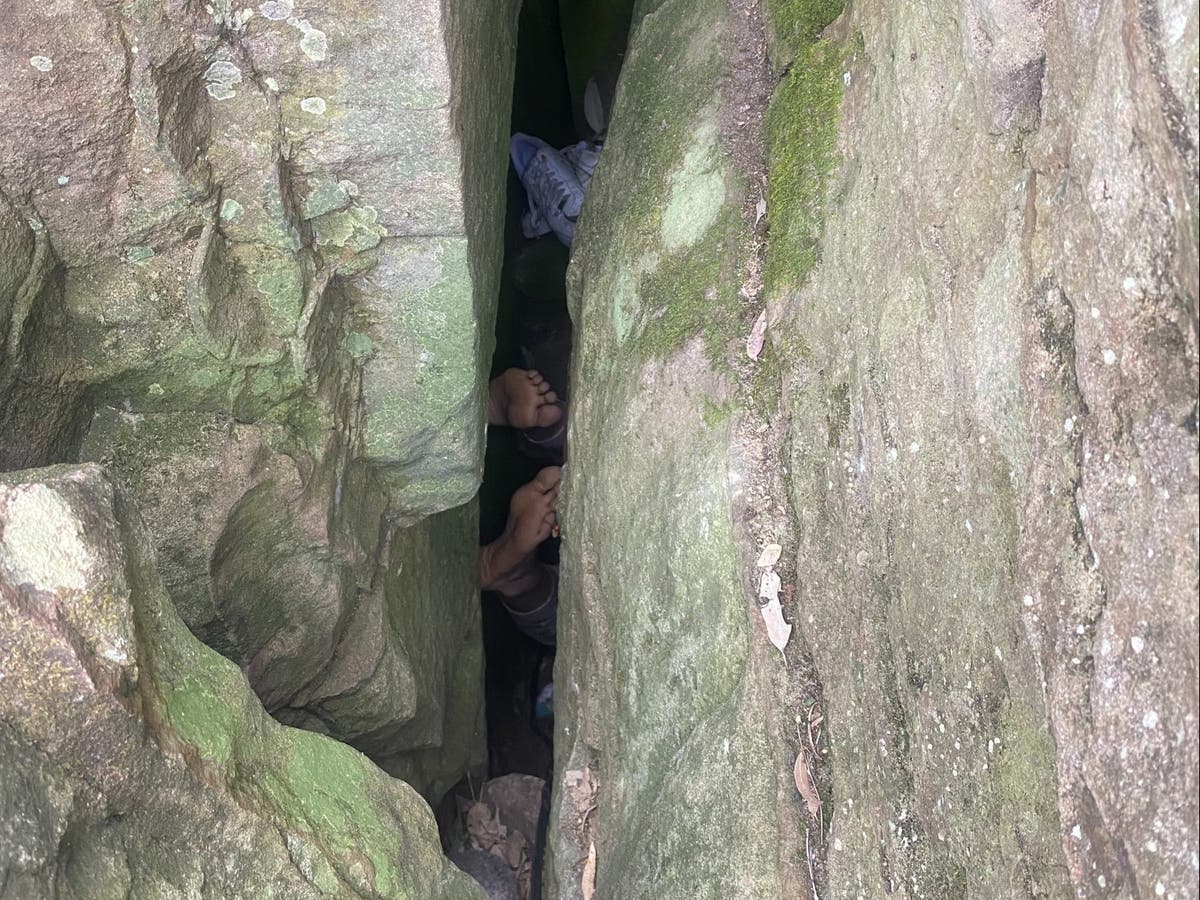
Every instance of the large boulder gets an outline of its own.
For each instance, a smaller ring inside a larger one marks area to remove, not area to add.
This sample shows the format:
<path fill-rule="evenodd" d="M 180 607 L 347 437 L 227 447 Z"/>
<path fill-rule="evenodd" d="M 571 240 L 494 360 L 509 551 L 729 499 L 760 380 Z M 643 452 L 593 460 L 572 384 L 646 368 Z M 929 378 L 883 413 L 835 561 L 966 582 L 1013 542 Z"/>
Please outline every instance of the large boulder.
<path fill-rule="evenodd" d="M 1092 4 L 855 4 L 772 1 L 762 30 L 775 82 L 766 115 L 767 201 L 758 206 L 758 26 L 749 3 L 641 2 L 605 148 L 576 237 L 569 286 L 578 347 L 572 374 L 570 457 L 564 492 L 554 856 L 550 881 L 560 897 L 579 897 L 595 872 L 597 897 L 1195 896 L 1197 862 L 1197 462 L 1196 9 L 1183 2 L 1133 9 Z M 774 651 L 755 599 L 760 592 L 782 600 L 784 654 Z M 765 255 L 754 243 L 769 225 Z"/>
<path fill-rule="evenodd" d="M 0 59 L 0 234 L 0 471 L 77 460 L 103 461 L 145 513 L 172 597 L 193 631 L 242 666 L 267 706 L 346 737 L 390 733 L 389 755 L 437 749 L 438 722 L 473 738 L 442 753 L 440 781 L 482 757 L 480 655 L 461 650 L 479 643 L 473 569 L 472 506 L 482 467 L 484 396 L 499 273 L 516 8 L 514 0 L 422 0 L 414 3 L 271 0 L 251 5 L 172 3 L 96 7 L 85 0 L 46 4 L 7 3 Z M 357 658 L 361 695 L 427 676 L 409 672 L 416 643 L 439 674 L 387 704 L 331 714 L 328 699 L 346 694 L 346 659 Z M 398 580 L 385 566 L 393 545 L 429 544 Z M 402 629 L 433 601 L 445 621 L 408 635 Z M 452 526 L 423 525 L 424 518 L 451 509 Z"/>
<path fill-rule="evenodd" d="M 0 474 L 0 809 L 0 866 L 5 897 L 207 896 L 236 898 L 345 896 L 415 900 L 481 897 L 473 882 L 442 858 L 437 830 L 428 806 L 410 787 L 387 776 L 358 752 L 325 737 L 281 726 L 267 715 L 238 668 L 192 637 L 176 613 L 157 574 L 153 547 L 141 520 L 97 465 Z"/>
<path fill-rule="evenodd" d="M 795 807 L 782 776 L 790 770 L 781 715 L 772 705 L 771 649 L 751 595 L 743 584 L 743 548 L 736 539 L 734 486 L 743 467 L 735 444 L 745 424 L 733 408 L 741 397 L 740 376 L 728 362 L 726 340 L 752 324 L 756 312 L 740 291 L 753 256 L 751 233 L 758 194 L 756 144 L 743 133 L 744 111 L 764 73 L 753 39 L 726 0 L 668 0 L 642 6 L 617 91 L 611 128 L 573 247 L 568 289 L 576 337 L 571 382 L 569 457 L 560 515 L 564 535 L 555 690 L 557 779 L 549 879 L 560 897 L 579 898 L 593 851 L 598 896 L 663 900 L 792 896 L 797 882 L 782 861 L 803 850 L 789 821 Z"/>
<path fill-rule="evenodd" d="M 998 4 L 856 5 L 817 42 L 814 30 L 785 30 L 779 56 L 793 60 L 771 109 L 771 242 L 768 254 L 772 349 L 780 358 L 792 439 L 786 452 L 795 525 L 795 617 L 822 683 L 831 740 L 827 893 L 903 889 L 911 895 L 1194 896 L 1197 864 L 1197 465 L 1196 8 L 1180 1 L 1134 10 L 1086 3 Z"/>

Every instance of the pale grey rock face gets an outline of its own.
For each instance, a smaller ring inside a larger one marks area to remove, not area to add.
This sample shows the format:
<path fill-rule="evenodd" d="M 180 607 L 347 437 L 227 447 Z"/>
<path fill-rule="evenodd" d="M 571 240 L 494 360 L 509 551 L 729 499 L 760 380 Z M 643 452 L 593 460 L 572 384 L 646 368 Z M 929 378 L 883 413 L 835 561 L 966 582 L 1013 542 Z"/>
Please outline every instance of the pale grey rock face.
<path fill-rule="evenodd" d="M 163 590 L 146 528 L 98 465 L 0 474 L 0 812 L 0 893 L 17 898 L 72 898 L 128 896 L 473 898 L 482 894 L 441 855 L 435 823 L 427 805 L 410 787 L 385 775 L 360 753 L 326 737 L 283 727 L 268 716 L 239 670 L 191 636 Z"/>
<path fill-rule="evenodd" d="M 569 456 L 560 510 L 564 539 L 555 681 L 556 775 L 548 878 L 560 897 L 579 898 L 590 848 L 596 847 L 597 896 L 660 899 L 797 896 L 800 884 L 779 858 L 796 850 L 777 775 L 791 768 L 768 697 L 773 689 L 763 664 L 772 649 L 756 631 L 763 622 L 743 590 L 732 487 L 743 469 L 735 445 L 741 400 L 737 376 L 724 359 L 726 339 L 739 327 L 742 277 L 750 258 L 746 212 L 752 219 L 757 187 L 738 152 L 736 116 L 753 98 L 722 92 L 737 75 L 735 63 L 747 49 L 735 12 L 721 0 L 667 1 L 637 24 L 618 88 L 608 138 L 573 245 L 568 294 L 576 330 L 572 367 Z"/>
<path fill-rule="evenodd" d="M 484 428 L 483 389 L 490 355 L 500 257 L 516 4 L 507 0 L 398 3 L 168 3 L 103 9 L 74 0 L 49 5 L 20 1 L 6 5 L 0 59 L 0 469 L 80 459 L 103 461 L 135 498 L 152 527 L 169 590 L 192 630 L 241 665 L 269 709 L 311 723 L 318 703 L 323 729 L 388 748 L 389 765 L 408 766 L 422 790 L 433 791 L 482 755 L 480 669 L 471 499 L 480 479 Z M 433 666 L 415 666 L 402 639 L 422 590 L 437 598 L 447 621 L 418 628 L 437 650 Z M 383 569 L 388 554 L 426 548 L 400 582 Z M 373 711 L 365 698 L 385 685 L 394 698 Z M 452 750 L 439 743 L 447 733 L 462 739 Z M 346 682 L 347 666 L 368 683 Z"/>
<path fill-rule="evenodd" d="M 569 286 L 577 339 L 564 490 L 556 793 L 547 889 L 576 899 L 594 847 L 598 897 L 713 898 L 821 897 L 1195 897 L 1197 861 L 1197 483 L 1197 10 L 1180 0 L 1034 2 L 766 3 L 767 64 L 752 2 L 643 0 L 575 247 Z M 431 796 L 483 755 L 474 511 L 498 259 L 514 9 L 509 1 L 108 5 L 13 2 L 0 50 L 0 469 L 99 460 L 144 511 L 166 587 L 187 624 L 238 668 L 196 645 L 172 617 L 141 539 L 95 468 L 9 477 L 0 499 L 0 637 L 20 676 L 0 678 L 0 797 L 8 882 L 19 895 L 83 895 L 89 884 L 150 896 L 210 884 L 249 896 L 347 891 L 435 897 L 456 891 L 417 801 L 347 750 L 266 720 L 237 668 L 278 719 L 346 739 Z M 771 645 L 758 604 L 758 548 L 779 542 L 782 611 L 794 628 L 783 655 Z M 809 747 L 812 804 L 796 793 L 794 759 Z M 751 363 L 744 348 L 762 312 L 766 343 Z"/>
<path fill-rule="evenodd" d="M 862 32 L 862 50 L 843 62 L 844 95 L 818 262 L 806 284 L 778 285 L 780 348 L 803 343 L 811 355 L 784 375 L 792 413 L 792 500 L 798 520 L 797 615 L 822 679 L 834 742 L 830 885 L 836 892 L 864 882 L 944 893 L 962 884 L 982 895 L 1006 895 L 1015 880 L 1049 894 L 1189 896 L 1195 885 L 1196 697 L 1185 685 L 1197 667 L 1196 267 L 1195 130 L 1178 111 L 1195 106 L 1196 87 L 1167 77 L 1197 16 L 1183 5 L 1144 14 L 1077 3 L 1038 10 L 1001 4 L 963 19 L 968 45 L 955 38 L 949 9 L 851 10 L 844 33 Z M 1043 53 L 1037 89 L 1016 93 L 1030 58 Z M 902 821 L 882 844 L 869 836 Z M 990 37 L 981 46 L 971 30 L 980 22 Z M 1160 15 L 1174 23 L 1174 38 L 1156 24 Z"/>
<path fill-rule="evenodd" d="M 642 3 L 618 93 L 609 141 L 574 246 L 570 289 L 579 351 L 574 362 L 558 672 L 558 772 L 553 881 L 560 897 L 578 897 L 588 845 L 598 848 L 598 896 L 806 896 L 811 875 L 822 897 L 1195 896 L 1197 848 L 1197 337 L 1196 10 L 1188 4 L 857 4 L 846 11 L 780 1 L 767 6 L 778 83 L 767 119 L 769 204 L 709 160 L 708 134 L 728 167 L 737 142 L 705 126 L 706 82 L 697 73 L 706 25 L 724 33 L 723 4 Z M 745 346 L 758 310 L 754 266 L 733 250 L 715 267 L 722 198 L 747 224 L 765 216 L 767 345 L 748 372 Z M 783 610 L 794 628 L 784 659 L 770 646 L 753 599 L 756 550 L 769 538 L 782 543 Z M 792 783 L 811 703 L 824 715 L 813 772 L 823 804 L 813 816 Z M 597 809 L 581 835 L 567 772 L 595 772 Z M 717 69 L 735 85 L 739 53 L 727 39 Z M 753 126 L 753 99 L 738 94 L 737 116 Z M 718 172 L 725 191 L 687 189 Z"/>

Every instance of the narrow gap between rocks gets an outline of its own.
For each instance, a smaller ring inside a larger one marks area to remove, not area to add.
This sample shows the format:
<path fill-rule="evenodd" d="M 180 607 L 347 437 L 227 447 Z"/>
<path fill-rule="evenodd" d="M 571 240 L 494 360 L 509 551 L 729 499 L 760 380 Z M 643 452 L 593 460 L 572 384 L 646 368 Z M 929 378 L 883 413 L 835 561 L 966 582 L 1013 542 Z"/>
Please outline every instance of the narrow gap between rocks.
<path fill-rule="evenodd" d="M 494 385 L 513 369 L 538 372 L 554 393 L 563 418 L 557 424 L 527 429 L 489 424 L 484 475 L 480 493 L 480 547 L 505 539 L 515 493 L 564 461 L 572 327 L 567 309 L 566 280 L 574 215 L 567 209 L 569 224 L 538 207 L 536 182 L 539 163 L 529 161 L 538 146 L 549 148 L 556 165 L 568 164 L 584 193 L 599 154 L 628 35 L 633 0 L 525 0 L 520 16 L 511 121 L 504 247 L 491 377 Z M 515 852 L 507 862 L 520 883 L 517 897 L 537 896 L 546 819 L 553 762 L 553 668 L 555 657 L 552 629 L 539 641 L 518 625 L 509 609 L 531 598 L 506 596 L 504 592 L 484 588 L 481 598 L 485 659 L 485 690 L 488 755 L 487 782 L 465 779 L 442 804 L 438 817 L 450 857 L 486 886 L 490 896 L 511 896 L 499 886 L 510 876 L 477 853 L 499 837 L 497 825 L 530 831 L 525 874 Z M 556 592 L 559 541 L 556 527 L 521 568 L 536 600 Z M 481 825 L 480 800 L 498 819 Z M 499 842 L 491 854 L 512 852 L 511 843 Z"/>

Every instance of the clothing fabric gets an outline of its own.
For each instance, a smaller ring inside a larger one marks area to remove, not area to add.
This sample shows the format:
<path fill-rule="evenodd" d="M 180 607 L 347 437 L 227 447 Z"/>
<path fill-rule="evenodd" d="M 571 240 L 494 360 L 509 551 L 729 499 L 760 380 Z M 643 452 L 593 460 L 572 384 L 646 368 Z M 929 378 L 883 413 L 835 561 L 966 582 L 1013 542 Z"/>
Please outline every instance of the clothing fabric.
<path fill-rule="evenodd" d="M 532 639 L 547 646 L 555 647 L 558 600 L 558 567 L 532 559 L 489 588 L 500 593 L 505 609 L 518 629 Z"/>
<path fill-rule="evenodd" d="M 520 631 L 532 639 L 551 648 L 556 645 L 556 631 L 558 600 L 557 571 L 556 567 L 546 566 L 547 569 L 554 569 L 553 574 L 544 583 L 546 590 L 545 598 L 540 605 L 530 611 L 519 611 L 510 606 L 507 600 L 503 601 L 505 608 L 513 622 Z"/>

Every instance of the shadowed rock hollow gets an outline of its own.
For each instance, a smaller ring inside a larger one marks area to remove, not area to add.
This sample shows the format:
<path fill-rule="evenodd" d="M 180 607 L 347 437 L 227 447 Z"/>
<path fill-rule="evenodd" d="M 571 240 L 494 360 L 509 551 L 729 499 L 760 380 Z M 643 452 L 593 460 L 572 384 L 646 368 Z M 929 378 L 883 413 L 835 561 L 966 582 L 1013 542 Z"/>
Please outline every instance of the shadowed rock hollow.
<path fill-rule="evenodd" d="M 643 0 L 636 4 L 604 149 L 577 231 L 566 288 L 575 331 L 556 674 L 556 764 L 545 896 L 604 900 L 811 897 L 1198 897 L 1198 737 L 1197 10 L 1187 2 L 822 2 L 799 0 Z M 486 381 L 500 272 L 507 132 L 518 12 L 513 2 L 112 4 L 14 2 L 1 12 L 0 211 L 0 896 L 477 896 L 442 856 L 427 806 L 483 761 L 482 656 L 475 557 Z M 596 4 L 563 4 L 570 90 L 577 98 L 595 58 L 586 27 Z"/>
<path fill-rule="evenodd" d="M 5 897 L 211 896 L 256 898 L 268 896 L 475 897 L 472 882 L 441 857 L 434 820 L 418 794 L 348 747 L 325 737 L 279 725 L 267 716 L 237 668 L 190 635 L 163 589 L 146 531 L 97 465 L 46 468 L 31 477 L 0 476 L 0 589 L 4 677 L 0 684 L 0 807 L 4 812 Z"/>
<path fill-rule="evenodd" d="M 257 6 L 7 4 L 1 49 L 5 76 L 0 95 L 0 337 L 0 465 L 9 470 L 79 459 L 102 462 L 146 517 L 170 597 L 194 634 L 240 665 L 266 707 L 280 719 L 347 739 L 434 797 L 482 755 L 482 706 L 472 497 L 483 465 L 482 395 L 499 267 L 506 110 L 516 38 L 513 3 L 309 4 L 270 0 Z"/>

